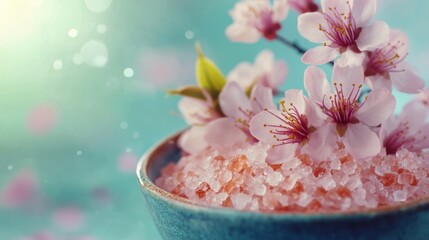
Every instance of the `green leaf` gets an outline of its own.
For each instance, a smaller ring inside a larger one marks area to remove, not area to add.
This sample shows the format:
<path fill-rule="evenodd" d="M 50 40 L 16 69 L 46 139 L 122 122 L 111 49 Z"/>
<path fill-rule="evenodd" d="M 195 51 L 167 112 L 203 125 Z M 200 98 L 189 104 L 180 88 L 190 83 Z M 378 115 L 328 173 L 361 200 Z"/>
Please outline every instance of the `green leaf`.
<path fill-rule="evenodd" d="M 205 89 L 213 96 L 216 98 L 222 89 L 226 82 L 225 78 L 222 72 L 221 72 L 213 61 L 204 56 L 201 47 L 199 43 L 195 45 L 198 56 L 196 64 L 196 77 L 199 85 Z"/>
<path fill-rule="evenodd" d="M 206 100 L 202 89 L 198 86 L 186 86 L 176 89 L 172 90 L 168 90 L 168 92 L 167 93 L 171 95 L 177 95 L 195 98 L 203 100 Z"/>

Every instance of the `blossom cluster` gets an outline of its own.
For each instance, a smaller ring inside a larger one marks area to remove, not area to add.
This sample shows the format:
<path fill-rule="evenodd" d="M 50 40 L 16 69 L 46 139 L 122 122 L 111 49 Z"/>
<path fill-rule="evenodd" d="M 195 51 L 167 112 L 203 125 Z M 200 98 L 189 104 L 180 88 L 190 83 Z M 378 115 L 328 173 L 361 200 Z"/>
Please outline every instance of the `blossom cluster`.
<path fill-rule="evenodd" d="M 269 164 L 280 164 L 299 154 L 307 154 L 315 161 L 324 161 L 339 148 L 343 148 L 356 159 L 369 158 L 381 153 L 394 154 L 402 149 L 419 153 L 429 148 L 429 125 L 426 121 L 429 113 L 429 91 L 425 90 L 425 83 L 410 67 L 405 60 L 408 54 L 408 40 L 406 34 L 399 30 L 390 28 L 385 22 L 373 20 L 376 10 L 376 0 L 321 0 L 320 8 L 313 0 L 241 0 L 230 13 L 233 23 L 226 30 L 226 35 L 233 42 L 253 43 L 262 38 L 269 40 L 277 39 L 291 47 L 298 46 L 278 35 L 290 7 L 298 12 L 298 31 L 305 39 L 320 45 L 305 52 L 301 58 L 302 62 L 309 65 L 304 74 L 305 91 L 297 89 L 286 90 L 277 108 L 273 100 L 288 73 L 286 62 L 276 60 L 272 52 L 265 50 L 258 55 L 254 63 L 241 63 L 224 78 L 213 62 L 206 58 L 200 49 L 197 64 L 197 79 L 200 87 L 181 89 L 173 92 L 184 96 L 178 105 L 185 119 L 192 126 L 181 136 L 179 144 L 187 154 L 197 153 L 209 146 L 216 150 L 246 143 L 251 144 L 261 142 L 272 146 L 266 159 Z M 396 100 L 392 93 L 393 86 L 400 92 L 417 95 L 416 99 L 405 105 L 400 115 L 395 115 Z M 331 63 L 333 67 L 331 81 L 321 69 L 315 65 Z"/>

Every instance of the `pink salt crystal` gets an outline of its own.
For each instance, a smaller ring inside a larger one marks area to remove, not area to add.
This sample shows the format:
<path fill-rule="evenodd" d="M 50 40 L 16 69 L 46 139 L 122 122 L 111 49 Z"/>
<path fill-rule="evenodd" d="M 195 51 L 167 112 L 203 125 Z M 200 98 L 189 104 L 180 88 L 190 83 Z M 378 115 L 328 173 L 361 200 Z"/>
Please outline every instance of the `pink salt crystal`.
<path fill-rule="evenodd" d="M 356 162 L 355 162 L 351 160 L 352 161 L 347 161 L 342 164 L 341 171 L 346 174 L 349 175 L 354 173 L 357 167 L 357 166 Z"/>
<path fill-rule="evenodd" d="M 415 177 L 412 173 L 406 172 L 404 172 L 398 175 L 398 183 L 404 185 L 413 185 L 413 186 L 417 185 L 417 181 Z"/>
<path fill-rule="evenodd" d="M 332 177 L 333 176 L 327 175 L 323 177 L 319 180 L 319 182 L 324 189 L 328 191 L 336 187 L 336 183 Z"/>
<path fill-rule="evenodd" d="M 277 186 L 283 179 L 283 177 L 281 173 L 277 172 L 273 172 L 272 174 L 267 175 L 267 176 L 266 180 L 269 185 L 273 186 Z"/>
<path fill-rule="evenodd" d="M 362 188 L 359 188 L 353 191 L 352 192 L 352 197 L 355 202 L 359 205 L 363 205 L 365 203 L 366 191 L 366 190 Z"/>
<path fill-rule="evenodd" d="M 350 191 L 352 191 L 357 188 L 362 186 L 362 182 L 358 176 L 354 176 L 349 178 L 347 183 L 346 186 Z"/>
<path fill-rule="evenodd" d="M 397 175 L 392 173 L 387 173 L 379 177 L 380 180 L 383 185 L 387 187 L 390 186 L 391 186 L 397 183 Z"/>
<path fill-rule="evenodd" d="M 402 202 L 406 201 L 407 197 L 407 192 L 402 190 L 397 190 L 393 192 L 393 200 L 397 202 Z"/>
<path fill-rule="evenodd" d="M 340 170 L 341 168 L 341 163 L 339 159 L 335 158 L 330 162 L 330 168 L 333 170 Z"/>
<path fill-rule="evenodd" d="M 304 207 L 308 206 L 313 199 L 310 195 L 305 192 L 304 192 L 302 193 L 301 193 L 297 203 L 299 206 Z"/>
<path fill-rule="evenodd" d="M 351 199 L 350 198 L 346 198 L 342 201 L 341 205 L 341 209 L 344 210 L 345 210 L 349 209 L 352 203 Z"/>
<path fill-rule="evenodd" d="M 289 203 L 289 197 L 286 195 L 281 195 L 278 200 L 281 205 L 283 206 L 287 206 Z"/>
<path fill-rule="evenodd" d="M 246 206 L 246 205 L 250 203 L 251 199 L 252 198 L 248 195 L 241 193 L 236 193 L 231 196 L 231 200 L 234 207 L 235 208 L 239 210 L 243 210 Z"/>
<path fill-rule="evenodd" d="M 84 219 L 84 215 L 81 209 L 78 208 L 73 206 L 68 206 L 56 210 L 54 213 L 53 218 L 55 223 L 62 228 L 66 230 L 75 230 L 79 228 L 82 224 Z"/>

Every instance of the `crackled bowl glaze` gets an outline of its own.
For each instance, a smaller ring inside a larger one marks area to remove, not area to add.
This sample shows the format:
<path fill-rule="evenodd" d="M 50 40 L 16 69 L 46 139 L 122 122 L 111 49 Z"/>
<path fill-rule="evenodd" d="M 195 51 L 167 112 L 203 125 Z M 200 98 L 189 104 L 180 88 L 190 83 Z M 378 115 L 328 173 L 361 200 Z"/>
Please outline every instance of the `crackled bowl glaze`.
<path fill-rule="evenodd" d="M 178 161 L 180 157 L 180 151 L 176 144 L 180 132 L 166 139 L 145 154 L 141 159 L 137 167 L 137 174 L 144 198 L 149 208 L 160 233 L 164 239 L 179 240 L 254 240 L 267 239 L 271 240 L 286 239 L 290 240 L 299 239 L 307 240 L 316 239 L 384 239 L 393 240 L 398 239 L 429 240 L 429 199 L 412 202 L 393 207 L 388 207 L 358 212 L 347 212 L 331 214 L 298 214 L 247 212 L 223 208 L 213 208 L 196 205 L 190 201 L 165 191 L 154 184 L 155 179 L 159 176 L 161 169 L 170 162 Z"/>

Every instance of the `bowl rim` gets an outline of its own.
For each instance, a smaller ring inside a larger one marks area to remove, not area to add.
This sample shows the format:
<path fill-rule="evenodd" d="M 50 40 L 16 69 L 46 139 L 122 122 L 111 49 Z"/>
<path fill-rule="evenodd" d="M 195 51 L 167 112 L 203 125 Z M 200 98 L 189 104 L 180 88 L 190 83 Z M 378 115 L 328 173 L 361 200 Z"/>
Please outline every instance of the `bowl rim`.
<path fill-rule="evenodd" d="M 243 211 L 232 208 L 214 207 L 195 204 L 194 202 L 190 200 L 171 193 L 157 186 L 147 175 L 147 167 L 150 159 L 164 148 L 166 144 L 173 142 L 176 143 L 181 134 L 187 129 L 175 133 L 160 141 L 148 150 L 140 159 L 137 165 L 136 173 L 140 186 L 148 192 L 152 196 L 162 201 L 191 211 L 215 214 L 228 215 L 232 214 L 234 215 L 253 216 L 275 218 L 307 219 L 312 218 L 331 219 L 351 217 L 373 217 L 381 215 L 386 215 L 399 212 L 417 211 L 421 208 L 425 208 L 429 209 L 429 197 L 424 198 L 389 206 L 384 206 L 373 209 L 364 209 L 359 211 L 355 210 L 343 211 L 338 211 L 330 213 L 310 213 L 288 212 L 272 212 L 268 211 L 264 212 L 252 211 Z"/>

